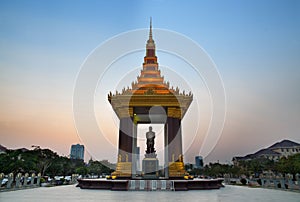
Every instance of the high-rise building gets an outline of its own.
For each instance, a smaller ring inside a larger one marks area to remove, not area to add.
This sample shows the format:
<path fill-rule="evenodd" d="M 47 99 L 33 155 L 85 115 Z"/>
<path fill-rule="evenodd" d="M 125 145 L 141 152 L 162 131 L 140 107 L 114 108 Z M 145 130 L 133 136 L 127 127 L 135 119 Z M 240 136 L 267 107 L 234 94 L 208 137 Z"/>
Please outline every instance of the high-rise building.
<path fill-rule="evenodd" d="M 84 145 L 76 144 L 77 145 L 73 145 L 71 146 L 70 159 L 80 159 L 84 160 Z"/>
<path fill-rule="evenodd" d="M 202 156 L 195 156 L 195 168 L 203 168 L 203 160 Z"/>

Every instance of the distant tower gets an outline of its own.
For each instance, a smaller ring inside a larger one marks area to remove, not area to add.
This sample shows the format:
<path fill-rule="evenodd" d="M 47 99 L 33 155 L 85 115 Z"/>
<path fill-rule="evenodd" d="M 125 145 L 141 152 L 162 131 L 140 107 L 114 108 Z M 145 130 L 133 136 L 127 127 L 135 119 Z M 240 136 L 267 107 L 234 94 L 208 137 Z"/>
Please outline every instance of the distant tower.
<path fill-rule="evenodd" d="M 84 160 L 84 145 L 76 144 L 77 145 L 72 145 L 71 148 L 70 155 L 70 159 L 79 159 Z"/>
<path fill-rule="evenodd" d="M 203 160 L 202 156 L 196 156 L 195 159 L 195 168 L 203 168 Z"/>

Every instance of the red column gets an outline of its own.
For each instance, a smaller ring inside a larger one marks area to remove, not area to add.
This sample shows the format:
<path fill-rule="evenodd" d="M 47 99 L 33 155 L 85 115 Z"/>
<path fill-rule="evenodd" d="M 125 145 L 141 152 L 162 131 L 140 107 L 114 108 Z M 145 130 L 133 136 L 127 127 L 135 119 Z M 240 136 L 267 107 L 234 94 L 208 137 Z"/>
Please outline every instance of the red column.
<path fill-rule="evenodd" d="M 167 119 L 167 131 L 168 147 L 168 158 L 169 162 L 172 162 L 174 155 L 174 161 L 178 161 L 179 155 L 182 155 L 182 140 L 181 123 L 181 119 L 169 117 Z"/>
<path fill-rule="evenodd" d="M 126 155 L 128 159 L 128 162 L 132 162 L 132 156 L 133 130 L 133 122 L 130 116 L 125 118 L 121 118 L 120 120 L 119 135 L 119 155 L 121 155 L 122 162 L 125 162 L 126 160 Z"/>

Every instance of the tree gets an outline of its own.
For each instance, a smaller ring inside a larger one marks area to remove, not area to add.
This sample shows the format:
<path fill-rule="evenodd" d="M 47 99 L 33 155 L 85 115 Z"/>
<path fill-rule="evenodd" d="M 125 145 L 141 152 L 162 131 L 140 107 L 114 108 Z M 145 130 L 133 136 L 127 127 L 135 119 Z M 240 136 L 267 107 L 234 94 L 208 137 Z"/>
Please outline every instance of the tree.
<path fill-rule="evenodd" d="M 210 164 L 205 166 L 204 169 L 203 173 L 206 175 L 214 177 L 223 177 L 225 173 L 231 173 L 232 171 L 232 166 L 227 164 L 214 163 L 210 163 Z"/>
<path fill-rule="evenodd" d="M 34 150 L 26 150 L 22 149 L 14 150 L 9 150 L 5 153 L 0 154 L 0 173 L 4 173 L 7 174 L 12 172 L 15 177 L 18 172 L 25 173 L 29 173 L 33 172 L 36 173 L 40 172 L 42 176 L 48 175 L 48 176 L 52 177 L 60 175 L 65 176 L 71 175 L 74 173 L 84 174 L 91 173 L 99 175 L 102 175 L 102 173 L 107 173 L 107 174 L 112 172 L 112 164 L 105 160 L 101 161 L 90 161 L 88 168 L 85 164 L 83 160 L 77 159 L 70 159 L 64 156 L 60 156 L 55 152 L 54 152 L 49 149 L 43 149 L 38 146 L 33 146 Z"/>
<path fill-rule="evenodd" d="M 87 175 L 89 171 L 87 167 L 86 166 L 82 166 L 80 167 L 79 167 L 75 169 L 75 173 L 85 176 L 83 175 Z"/>
<path fill-rule="evenodd" d="M 279 160 L 276 164 L 276 171 L 280 173 L 289 173 L 295 175 L 296 173 L 300 173 L 300 154 L 296 154 L 291 156 L 290 156 L 287 158 L 284 157 Z"/>
<path fill-rule="evenodd" d="M 99 176 L 103 174 L 101 173 L 111 173 L 113 170 L 110 168 L 111 166 L 112 165 L 107 162 L 109 161 L 96 161 L 90 160 L 88 164 L 89 172 L 91 174 L 93 174 Z"/>
<path fill-rule="evenodd" d="M 34 172 L 37 170 L 36 166 L 37 158 L 35 158 L 31 151 L 24 151 L 21 149 L 17 149 L 19 150 L 7 150 L 6 153 L 0 155 L 0 172 L 7 173 L 12 173 L 15 175 L 19 172 L 23 173 L 28 172 Z"/>
<path fill-rule="evenodd" d="M 36 148 L 32 151 L 34 151 L 37 157 L 37 161 L 38 160 L 36 167 L 37 165 L 38 172 L 40 172 L 43 177 L 46 171 L 53 162 L 59 157 L 57 153 L 54 152 L 49 149 L 42 149 L 38 146 L 32 146 Z"/>

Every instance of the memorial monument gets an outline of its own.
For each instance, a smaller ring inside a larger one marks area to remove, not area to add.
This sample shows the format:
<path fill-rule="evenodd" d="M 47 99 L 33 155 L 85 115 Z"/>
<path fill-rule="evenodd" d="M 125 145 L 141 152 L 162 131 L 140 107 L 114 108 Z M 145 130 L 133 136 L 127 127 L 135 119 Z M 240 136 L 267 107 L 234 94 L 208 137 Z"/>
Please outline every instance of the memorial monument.
<path fill-rule="evenodd" d="M 182 178 L 187 174 L 184 168 L 182 148 L 182 135 L 181 122 L 193 99 L 193 96 L 191 92 L 187 94 L 184 91 L 180 92 L 179 88 L 170 87 L 170 83 L 165 81 L 159 69 L 158 60 L 156 54 L 156 48 L 152 32 L 152 22 L 150 21 L 149 37 L 146 46 L 146 54 L 144 58 L 143 67 L 140 74 L 135 81 L 131 83 L 131 88 L 123 89 L 122 92 L 117 92 L 114 94 L 110 92 L 108 96 L 108 100 L 116 114 L 120 120 L 119 135 L 119 145 L 118 160 L 116 170 L 112 175 L 115 178 L 135 178 L 137 174 L 135 158 L 137 154 L 135 153 L 137 145 L 137 124 L 154 124 L 152 123 L 164 124 L 164 178 Z M 147 139 L 148 145 L 143 165 L 148 165 L 149 158 L 154 158 L 155 151 L 153 147 L 154 143 L 151 138 Z"/>
<path fill-rule="evenodd" d="M 183 159 L 182 144 L 182 135 L 181 122 L 189 107 L 193 99 L 192 93 L 185 94 L 185 91 L 180 91 L 178 87 L 171 87 L 169 82 L 166 82 L 161 74 L 158 63 L 155 44 L 152 33 L 152 23 L 150 19 L 150 24 L 149 37 L 146 44 L 146 54 L 144 58 L 143 67 L 136 81 L 131 83 L 131 87 L 123 88 L 122 92 L 108 93 L 108 100 L 120 121 L 119 127 L 118 154 L 116 169 L 108 179 L 78 179 L 78 186 L 83 189 L 133 190 L 189 190 L 212 189 L 219 189 L 222 185 L 222 179 L 194 179 L 185 171 Z M 142 161 L 142 175 L 137 172 L 139 155 L 137 143 L 137 128 L 138 124 L 164 124 L 164 135 L 163 139 L 164 143 L 164 155 L 163 170 L 159 170 L 159 163 L 155 148 L 155 133 L 150 125 L 148 133 L 146 132 L 146 147 L 144 159 Z M 163 176 L 158 174 L 163 172 Z"/>

